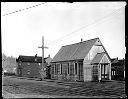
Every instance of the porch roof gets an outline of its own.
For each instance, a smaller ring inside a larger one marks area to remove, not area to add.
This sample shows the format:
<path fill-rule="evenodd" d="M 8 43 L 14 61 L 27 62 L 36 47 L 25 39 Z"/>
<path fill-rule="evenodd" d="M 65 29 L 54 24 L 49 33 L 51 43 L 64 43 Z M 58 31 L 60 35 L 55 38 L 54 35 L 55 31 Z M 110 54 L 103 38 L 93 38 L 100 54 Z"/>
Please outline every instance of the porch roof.
<path fill-rule="evenodd" d="M 92 60 L 91 64 L 100 63 L 100 62 L 102 58 L 105 54 L 106 53 L 97 53 L 93 60 Z"/>

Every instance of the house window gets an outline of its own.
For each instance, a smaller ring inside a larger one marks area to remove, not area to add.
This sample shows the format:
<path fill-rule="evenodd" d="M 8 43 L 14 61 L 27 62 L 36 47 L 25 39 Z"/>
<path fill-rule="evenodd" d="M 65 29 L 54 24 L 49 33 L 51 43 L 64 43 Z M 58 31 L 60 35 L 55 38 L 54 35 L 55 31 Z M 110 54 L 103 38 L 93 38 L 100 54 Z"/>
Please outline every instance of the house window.
<path fill-rule="evenodd" d="M 62 74 L 62 64 L 60 64 L 60 74 Z"/>
<path fill-rule="evenodd" d="M 72 62 L 70 62 L 69 66 L 70 64 L 70 75 L 74 75 L 74 63 Z"/>
<path fill-rule="evenodd" d="M 68 64 L 68 68 L 67 66 L 68 72 L 69 75 L 69 68 L 70 70 L 69 66 L 69 62 Z"/>
<path fill-rule="evenodd" d="M 77 63 L 75 63 L 75 74 L 77 74 Z"/>
<path fill-rule="evenodd" d="M 54 65 L 55 71 L 55 76 L 57 73 L 57 68 L 56 64 Z"/>
<path fill-rule="evenodd" d="M 60 64 L 58 62 L 56 65 L 57 74 L 60 74 Z"/>
<path fill-rule="evenodd" d="M 112 76 L 116 75 L 115 74 L 115 71 L 112 71 Z"/>
<path fill-rule="evenodd" d="M 55 70 L 54 72 L 54 64 L 52 64 L 51 67 L 51 74 L 54 74 Z"/>

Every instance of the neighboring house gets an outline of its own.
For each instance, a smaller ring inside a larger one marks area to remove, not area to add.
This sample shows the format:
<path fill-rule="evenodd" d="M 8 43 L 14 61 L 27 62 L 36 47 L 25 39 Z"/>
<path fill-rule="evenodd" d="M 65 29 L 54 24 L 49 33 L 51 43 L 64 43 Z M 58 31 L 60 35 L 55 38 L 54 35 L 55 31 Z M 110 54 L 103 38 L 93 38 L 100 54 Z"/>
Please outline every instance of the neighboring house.
<path fill-rule="evenodd" d="M 86 41 L 82 41 L 78 43 L 73 44 L 64 46 L 62 46 L 58 53 L 55 55 L 51 63 L 51 79 L 65 80 L 74 81 L 89 81 L 106 80 L 111 80 L 111 60 L 107 52 L 101 42 L 99 38 L 95 38 L 95 39 L 88 40 Z"/>
<path fill-rule="evenodd" d="M 21 55 L 17 58 L 19 59 L 16 59 L 17 65 L 17 76 L 24 77 L 30 77 L 37 78 L 41 78 L 40 70 L 42 69 L 42 57 L 37 57 L 37 55 L 33 56 L 25 56 Z M 47 68 L 47 66 L 49 63 L 50 58 L 51 60 L 50 56 L 46 58 L 44 58 L 44 67 Z"/>
<path fill-rule="evenodd" d="M 118 58 L 115 58 L 111 59 L 112 64 L 111 65 L 111 70 L 112 80 L 121 80 L 125 79 L 125 59 L 119 59 L 118 61 Z"/>

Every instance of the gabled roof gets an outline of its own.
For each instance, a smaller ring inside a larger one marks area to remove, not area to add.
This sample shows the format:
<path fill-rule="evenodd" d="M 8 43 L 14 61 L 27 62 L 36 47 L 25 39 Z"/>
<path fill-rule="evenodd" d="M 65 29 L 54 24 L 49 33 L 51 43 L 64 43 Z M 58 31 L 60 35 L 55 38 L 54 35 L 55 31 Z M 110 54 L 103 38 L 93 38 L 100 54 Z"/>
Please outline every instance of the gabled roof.
<path fill-rule="evenodd" d="M 100 63 L 101 60 L 105 53 L 97 53 L 95 57 L 93 59 L 91 63 L 91 64 Z"/>
<path fill-rule="evenodd" d="M 40 63 L 42 62 L 42 57 L 31 56 L 27 56 L 21 55 L 17 58 L 19 59 L 16 59 L 16 62 L 20 61 L 23 62 L 34 62 L 37 63 L 35 62 Z M 46 57 L 45 59 L 44 57 L 44 62 L 46 62 L 46 59 L 50 57 Z"/>
<path fill-rule="evenodd" d="M 118 63 L 120 61 L 116 58 L 112 58 L 114 59 L 111 59 L 112 65 L 114 63 Z"/>
<path fill-rule="evenodd" d="M 122 65 L 125 64 L 125 59 L 119 59 L 119 60 L 117 58 L 114 58 L 114 60 L 112 61 L 112 64 L 119 64 Z M 111 60 L 112 60 L 112 59 Z"/>
<path fill-rule="evenodd" d="M 113 61 L 117 60 L 117 58 L 113 58 L 112 60 L 111 58 L 111 62 L 115 62 Z"/>
<path fill-rule="evenodd" d="M 71 60 L 84 59 L 85 57 L 88 53 L 94 44 L 97 40 L 98 39 L 100 38 L 95 38 L 90 40 L 89 40 L 73 44 L 64 46 L 62 46 L 58 53 L 55 55 L 52 61 L 53 62 L 66 61 Z"/>

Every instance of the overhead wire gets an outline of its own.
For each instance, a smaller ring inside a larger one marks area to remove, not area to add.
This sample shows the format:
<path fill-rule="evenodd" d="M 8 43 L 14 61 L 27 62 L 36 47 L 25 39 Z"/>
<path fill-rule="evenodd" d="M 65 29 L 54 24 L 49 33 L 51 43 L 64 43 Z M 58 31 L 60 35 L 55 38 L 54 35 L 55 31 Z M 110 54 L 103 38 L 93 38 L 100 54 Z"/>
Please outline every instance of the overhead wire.
<path fill-rule="evenodd" d="M 43 2 L 44 3 L 40 3 L 26 8 L 18 10 L 5 14 L 1 15 L 4 16 L 6 16 L 12 14 L 25 10 L 29 10 L 28 9 L 36 7 L 41 5 L 45 3 Z"/>
<path fill-rule="evenodd" d="M 109 17 L 110 16 L 114 14 L 115 14 L 120 11 L 123 7 L 120 8 L 116 10 L 112 11 L 113 12 L 109 14 L 105 16 L 104 16 L 101 18 L 100 18 L 93 22 L 89 24 L 78 29 L 66 35 L 61 37 L 58 39 L 48 43 L 45 44 L 50 45 L 54 43 L 55 45 L 55 43 L 59 43 L 64 39 L 67 37 L 69 37 L 77 33 L 80 33 L 78 31 L 82 30 L 83 29 L 88 28 L 90 26 L 97 24 L 102 21 Z"/>
<path fill-rule="evenodd" d="M 115 10 L 117 11 L 113 10 L 115 11 L 111 11 L 113 12 L 105 16 L 103 16 L 103 17 L 98 19 L 95 21 L 91 23 L 76 30 L 64 36 L 60 37 L 60 38 L 49 43 L 46 44 L 49 45 L 50 45 L 54 43 L 55 44 L 56 43 L 60 43 L 58 42 L 63 41 L 61 40 L 67 38 L 65 37 L 70 37 L 73 33 L 73 35 L 77 33 L 79 32 L 77 31 L 83 30 L 81 29 L 88 28 L 90 26 L 97 24 L 98 24 L 98 22 L 102 21 L 107 18 L 107 17 L 116 13 L 116 12 L 120 12 L 118 11 L 124 7 L 120 7 L 122 8 Z M 9 13 L 2 15 L 3 16 L 10 15 L 11 14 L 25 10 L 27 10 L 34 7 L 44 4 L 45 3 L 41 3 L 39 4 L 38 4 L 28 7 L 24 9 L 22 9 Z"/>

